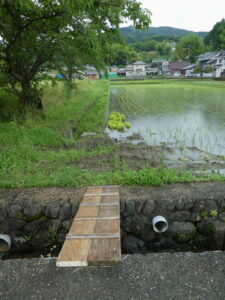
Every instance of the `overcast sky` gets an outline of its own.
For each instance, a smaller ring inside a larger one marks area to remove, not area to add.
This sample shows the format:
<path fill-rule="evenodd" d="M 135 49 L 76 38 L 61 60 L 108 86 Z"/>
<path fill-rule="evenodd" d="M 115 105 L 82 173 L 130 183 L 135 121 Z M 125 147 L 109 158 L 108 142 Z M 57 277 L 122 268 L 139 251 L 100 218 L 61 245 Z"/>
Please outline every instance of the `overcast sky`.
<path fill-rule="evenodd" d="M 196 31 L 210 31 L 216 22 L 220 21 L 223 18 L 225 18 L 225 0 L 138 0 L 143 3 L 143 7 L 147 8 L 151 11 L 152 15 L 152 26 L 168 26 Z"/>

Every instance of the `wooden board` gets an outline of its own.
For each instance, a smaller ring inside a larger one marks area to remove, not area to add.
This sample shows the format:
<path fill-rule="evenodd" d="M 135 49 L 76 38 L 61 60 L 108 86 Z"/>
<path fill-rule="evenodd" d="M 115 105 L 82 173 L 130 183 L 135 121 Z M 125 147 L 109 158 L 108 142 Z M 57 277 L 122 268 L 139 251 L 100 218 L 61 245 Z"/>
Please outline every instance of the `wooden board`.
<path fill-rule="evenodd" d="M 119 264 L 121 260 L 120 229 L 119 189 L 119 186 L 103 186 L 99 187 L 88 187 L 82 201 L 79 209 L 75 217 L 70 230 L 57 260 L 57 266 L 63 267 L 68 266 L 81 266 L 96 265 L 109 266 Z"/>

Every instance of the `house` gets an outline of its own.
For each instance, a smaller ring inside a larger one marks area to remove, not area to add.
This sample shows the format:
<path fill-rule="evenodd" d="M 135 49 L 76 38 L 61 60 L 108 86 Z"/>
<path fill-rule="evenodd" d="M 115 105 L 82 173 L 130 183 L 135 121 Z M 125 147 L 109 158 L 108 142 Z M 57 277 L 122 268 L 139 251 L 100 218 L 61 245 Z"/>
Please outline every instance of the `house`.
<path fill-rule="evenodd" d="M 86 65 L 85 68 L 84 74 L 85 72 L 85 78 L 92 79 L 90 80 L 95 80 L 99 78 L 99 75 L 95 67 L 94 66 Z"/>
<path fill-rule="evenodd" d="M 157 67 L 152 67 L 152 64 L 146 64 L 146 75 L 149 76 L 153 76 L 158 75 L 159 71 Z"/>
<path fill-rule="evenodd" d="M 119 70 L 119 68 L 115 65 L 114 65 L 110 67 L 109 70 L 111 72 L 118 72 Z"/>
<path fill-rule="evenodd" d="M 128 65 L 127 65 L 125 69 L 126 73 L 126 77 L 146 77 L 147 73 L 146 72 L 146 63 L 142 61 L 137 61 L 132 64 Z"/>
<path fill-rule="evenodd" d="M 214 77 L 216 78 L 225 77 L 225 51 L 217 51 L 213 52 L 210 52 L 204 53 L 198 56 L 196 61 L 197 67 L 201 68 L 202 70 L 202 76 L 206 77 L 205 73 L 206 74 L 208 74 L 208 77 Z M 207 72 L 204 71 L 208 70 L 207 71 Z"/>
<path fill-rule="evenodd" d="M 213 62 L 215 59 L 220 53 L 221 52 L 218 51 L 214 52 L 208 52 L 201 54 L 198 56 L 197 57 L 196 63 L 198 67 L 204 69 L 204 68 L 213 64 Z"/>
<path fill-rule="evenodd" d="M 95 80 L 99 78 L 98 72 L 96 71 L 86 71 L 85 74 L 85 78 L 92 79 L 90 80 Z"/>
<path fill-rule="evenodd" d="M 185 74 L 185 77 L 194 77 L 196 76 L 195 69 L 197 65 L 196 64 L 192 64 L 190 65 L 189 65 L 183 68 L 184 73 L 185 72 L 184 76 Z"/>
<path fill-rule="evenodd" d="M 169 62 L 170 61 L 163 61 L 162 63 L 161 70 L 162 74 L 166 75 L 170 75 Z"/>
<path fill-rule="evenodd" d="M 169 61 L 165 59 L 153 59 L 151 65 L 147 65 L 147 75 L 159 75 L 163 74 L 167 75 L 169 74 L 169 70 L 168 65 L 169 67 Z"/>
<path fill-rule="evenodd" d="M 135 77 L 135 75 L 133 65 L 127 65 L 125 69 L 125 76 L 128 77 Z"/>
<path fill-rule="evenodd" d="M 215 78 L 225 78 L 225 51 L 221 51 L 219 55 L 214 59 L 214 74 L 213 74 Z"/>
<path fill-rule="evenodd" d="M 126 75 L 126 69 L 124 68 L 120 68 L 117 72 L 118 76 L 121 77 L 125 77 Z"/>
<path fill-rule="evenodd" d="M 190 63 L 192 62 L 187 61 L 183 61 L 179 60 L 180 61 L 170 61 L 168 66 L 170 74 L 173 76 L 178 76 L 185 75 L 185 71 L 184 68 L 192 64 Z"/>
<path fill-rule="evenodd" d="M 161 74 L 162 72 L 162 65 L 165 60 L 163 59 L 153 59 L 151 65 L 151 66 L 154 70 L 155 67 L 158 71 L 157 74 Z"/>

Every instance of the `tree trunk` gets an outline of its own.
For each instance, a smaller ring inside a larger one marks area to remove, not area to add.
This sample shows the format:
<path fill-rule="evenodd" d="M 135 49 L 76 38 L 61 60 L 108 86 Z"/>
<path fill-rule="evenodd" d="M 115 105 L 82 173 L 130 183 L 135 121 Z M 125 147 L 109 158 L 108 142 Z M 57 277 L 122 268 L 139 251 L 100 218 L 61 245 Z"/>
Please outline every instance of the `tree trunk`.
<path fill-rule="evenodd" d="M 43 108 L 41 99 L 40 94 L 37 88 L 36 87 L 32 87 L 30 82 L 26 81 L 21 83 L 21 90 L 20 97 L 22 106 L 24 110 L 28 107 L 34 108 L 42 110 Z"/>
<path fill-rule="evenodd" d="M 70 68 L 68 68 L 68 77 L 67 75 L 68 79 L 68 86 L 71 90 L 72 86 L 73 74 L 73 70 Z"/>

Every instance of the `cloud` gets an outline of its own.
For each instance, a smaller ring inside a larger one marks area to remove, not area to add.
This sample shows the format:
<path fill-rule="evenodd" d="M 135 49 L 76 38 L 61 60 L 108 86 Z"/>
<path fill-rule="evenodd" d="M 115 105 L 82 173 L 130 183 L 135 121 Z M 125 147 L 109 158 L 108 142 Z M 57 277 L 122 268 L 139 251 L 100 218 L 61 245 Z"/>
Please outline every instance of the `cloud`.
<path fill-rule="evenodd" d="M 224 17 L 225 5 L 225 0 L 215 0 L 211 1 L 205 0 L 190 0 L 186 1 L 178 0 L 138 0 L 143 3 L 143 7 L 148 8 L 152 13 L 152 26 L 169 26 L 197 31 L 210 31 L 216 22 L 220 21 Z"/>

